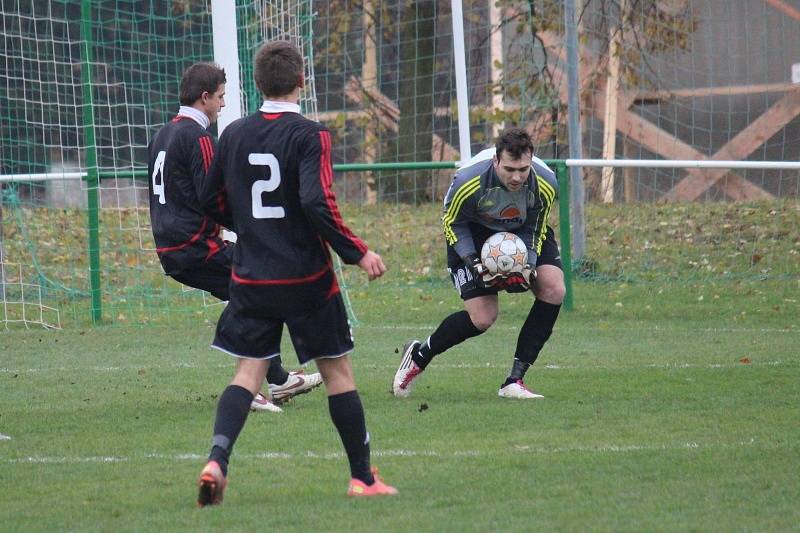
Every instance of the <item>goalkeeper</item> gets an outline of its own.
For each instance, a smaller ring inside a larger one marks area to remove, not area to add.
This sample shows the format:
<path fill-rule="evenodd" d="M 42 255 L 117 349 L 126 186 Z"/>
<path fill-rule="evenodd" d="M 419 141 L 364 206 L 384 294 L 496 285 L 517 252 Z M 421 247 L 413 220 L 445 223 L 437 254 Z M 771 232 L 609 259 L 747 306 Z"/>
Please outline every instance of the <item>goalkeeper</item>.
<path fill-rule="evenodd" d="M 425 341 L 411 340 L 405 344 L 400 365 L 394 377 L 392 391 L 395 396 L 405 397 L 409 395 L 413 384 L 435 356 L 468 339 L 482 334 L 496 321 L 499 311 L 498 294 L 502 289 L 512 293 L 531 292 L 535 300 L 519 334 L 511 370 L 497 393 L 501 398 L 538 399 L 544 397 L 526 386 L 523 380 L 528 369 L 535 361 L 553 329 L 565 292 L 564 278 L 559 249 L 552 228 L 547 225 L 547 219 L 557 193 L 557 183 L 554 172 L 541 160 L 533 156 L 533 143 L 528 133 L 522 128 L 508 128 L 499 135 L 495 147 L 481 152 L 463 165 L 458 171 L 446 195 L 442 220 L 447 247 L 448 270 L 464 304 L 464 310 L 449 315 Z M 528 247 L 528 261 L 521 274 L 508 277 L 490 277 L 481 261 L 478 252 L 487 238 L 498 231 L 509 231 L 519 236 Z"/>
<path fill-rule="evenodd" d="M 233 248 L 220 238 L 218 225 L 201 212 L 197 192 L 211 165 L 215 150 L 215 143 L 207 128 L 216 121 L 224 103 L 226 77 L 223 69 L 211 63 L 198 63 L 191 66 L 183 73 L 180 85 L 180 107 L 177 115 L 157 132 L 148 148 L 150 184 L 149 189 L 151 224 L 159 259 L 166 274 L 185 285 L 206 291 L 223 301 L 228 301 Z M 252 402 L 251 409 L 259 411 L 281 412 L 276 403 L 319 386 L 322 381 L 319 373 L 307 375 L 301 372 L 288 372 L 282 367 L 279 355 L 270 367 L 267 382 L 270 394 L 258 393 Z"/>

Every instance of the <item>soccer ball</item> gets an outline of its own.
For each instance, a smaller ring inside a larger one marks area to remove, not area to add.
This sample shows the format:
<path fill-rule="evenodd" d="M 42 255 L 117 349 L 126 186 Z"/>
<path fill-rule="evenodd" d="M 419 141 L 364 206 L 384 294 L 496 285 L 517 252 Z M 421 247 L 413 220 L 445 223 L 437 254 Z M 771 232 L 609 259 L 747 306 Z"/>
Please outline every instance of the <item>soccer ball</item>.
<path fill-rule="evenodd" d="M 509 232 L 500 232 L 492 235 L 485 242 L 481 250 L 481 261 L 491 275 L 506 275 L 514 273 L 521 273 L 524 266 L 527 262 L 527 248 L 522 240 L 516 234 Z"/>

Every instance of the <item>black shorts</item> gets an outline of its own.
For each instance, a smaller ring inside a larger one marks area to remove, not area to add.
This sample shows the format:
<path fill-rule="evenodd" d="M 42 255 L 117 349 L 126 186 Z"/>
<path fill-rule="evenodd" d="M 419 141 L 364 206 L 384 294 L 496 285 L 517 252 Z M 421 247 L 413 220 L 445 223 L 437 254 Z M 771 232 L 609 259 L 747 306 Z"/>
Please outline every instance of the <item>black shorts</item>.
<path fill-rule="evenodd" d="M 351 330 L 342 296 L 338 292 L 308 314 L 281 318 L 258 316 L 240 307 L 234 298 L 223 311 L 218 322 L 213 347 L 234 356 L 251 359 L 270 359 L 280 354 L 281 340 L 284 323 L 287 327 L 300 364 L 305 364 L 316 358 L 333 358 L 346 355 L 353 350 L 353 340 Z"/>
<path fill-rule="evenodd" d="M 171 277 L 182 284 L 208 292 L 222 301 L 228 301 L 230 296 L 229 285 L 231 277 L 231 268 L 233 252 L 233 245 L 227 245 L 207 260 L 199 263 L 183 264 L 175 261 L 167 254 L 163 254 L 160 259 L 165 272 Z"/>
<path fill-rule="evenodd" d="M 462 300 L 466 300 L 485 295 L 496 294 L 502 290 L 492 287 L 484 287 L 480 281 L 473 278 L 470 271 L 452 247 L 448 245 L 447 250 L 448 269 L 454 286 L 458 291 Z M 536 266 L 551 265 L 563 270 L 559 248 L 552 228 L 547 226 L 545 238 L 542 244 L 541 252 L 538 256 Z M 481 226 L 473 229 L 472 236 L 477 250 L 481 249 L 485 240 L 496 231 Z"/>

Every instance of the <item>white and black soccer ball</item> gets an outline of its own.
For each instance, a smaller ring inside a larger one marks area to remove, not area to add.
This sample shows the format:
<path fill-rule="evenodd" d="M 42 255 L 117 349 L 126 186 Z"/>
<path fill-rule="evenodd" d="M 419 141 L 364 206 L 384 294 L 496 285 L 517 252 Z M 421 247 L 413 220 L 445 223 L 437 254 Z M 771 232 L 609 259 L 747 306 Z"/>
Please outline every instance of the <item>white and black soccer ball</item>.
<path fill-rule="evenodd" d="M 491 275 L 506 275 L 514 273 L 521 273 L 524 266 L 527 262 L 527 248 L 524 242 L 516 234 L 509 232 L 498 232 L 489 237 L 482 246 L 481 253 L 481 261 Z"/>

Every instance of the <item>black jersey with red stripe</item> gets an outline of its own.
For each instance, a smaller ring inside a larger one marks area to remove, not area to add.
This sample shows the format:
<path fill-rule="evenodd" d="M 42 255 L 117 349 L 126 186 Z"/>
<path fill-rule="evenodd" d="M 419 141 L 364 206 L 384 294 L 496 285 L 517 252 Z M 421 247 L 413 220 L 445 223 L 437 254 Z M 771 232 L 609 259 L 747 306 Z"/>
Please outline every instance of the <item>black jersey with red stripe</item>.
<path fill-rule="evenodd" d="M 218 154 L 200 195 L 206 211 L 220 223 L 236 231 L 238 239 L 234 249 L 231 297 L 246 307 L 273 316 L 285 316 L 309 310 L 339 290 L 333 270 L 328 244 L 348 264 L 357 263 L 367 251 L 367 245 L 352 233 L 342 219 L 332 187 L 331 142 L 330 132 L 323 126 L 294 112 L 258 112 L 229 124 L 220 138 Z"/>
<path fill-rule="evenodd" d="M 213 160 L 215 150 L 214 141 L 208 131 L 191 118 L 179 115 L 159 130 L 148 146 L 149 161 L 148 168 L 151 224 L 157 250 L 166 271 L 187 269 L 205 261 L 224 247 L 219 235 L 219 228 L 215 221 L 203 213 L 198 197 L 198 188 L 205 179 Z M 165 256 L 169 256 L 169 261 L 165 262 Z"/>

